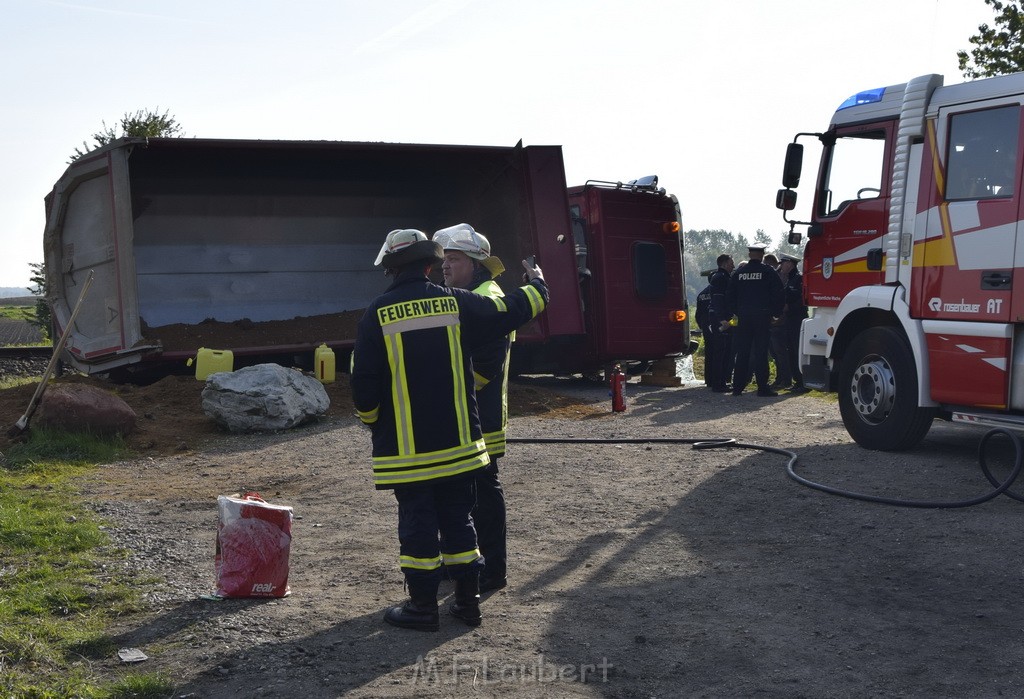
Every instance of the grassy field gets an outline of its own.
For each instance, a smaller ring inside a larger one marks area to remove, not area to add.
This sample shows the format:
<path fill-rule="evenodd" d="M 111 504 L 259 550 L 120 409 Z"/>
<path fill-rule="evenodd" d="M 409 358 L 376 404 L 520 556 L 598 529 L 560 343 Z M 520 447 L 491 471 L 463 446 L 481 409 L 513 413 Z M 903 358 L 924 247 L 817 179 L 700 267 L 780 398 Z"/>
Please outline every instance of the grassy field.
<path fill-rule="evenodd" d="M 11 304 L 7 303 L 0 306 L 0 317 L 15 320 L 33 320 L 36 318 L 35 305 L 27 305 Z"/>
<path fill-rule="evenodd" d="M 109 564 L 120 554 L 110 549 L 100 521 L 79 503 L 72 485 L 73 479 L 100 462 L 114 460 L 123 450 L 122 444 L 86 436 L 33 430 L 28 443 L 18 444 L 0 457 L 0 598 L 0 697 L 92 697 L 98 699 L 120 699 L 130 697 L 167 697 L 174 687 L 168 679 L 145 674 L 126 674 L 114 683 L 105 682 L 91 670 L 94 660 L 110 657 L 117 650 L 104 631 L 112 617 L 136 608 L 139 582 L 108 572 L 117 568 Z"/>

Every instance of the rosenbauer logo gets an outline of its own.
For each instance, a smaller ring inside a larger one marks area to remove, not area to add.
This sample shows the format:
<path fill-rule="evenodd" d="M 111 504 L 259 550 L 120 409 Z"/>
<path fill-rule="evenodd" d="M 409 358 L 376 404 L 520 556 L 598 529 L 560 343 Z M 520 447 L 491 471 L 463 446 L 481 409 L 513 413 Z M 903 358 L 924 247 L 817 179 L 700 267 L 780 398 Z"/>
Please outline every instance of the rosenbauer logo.
<path fill-rule="evenodd" d="M 965 313 L 976 314 L 980 312 L 980 304 L 967 303 L 962 298 L 959 302 L 951 303 L 944 303 L 939 297 L 934 297 L 928 303 L 929 309 L 937 313 L 941 311 L 949 313 Z"/>

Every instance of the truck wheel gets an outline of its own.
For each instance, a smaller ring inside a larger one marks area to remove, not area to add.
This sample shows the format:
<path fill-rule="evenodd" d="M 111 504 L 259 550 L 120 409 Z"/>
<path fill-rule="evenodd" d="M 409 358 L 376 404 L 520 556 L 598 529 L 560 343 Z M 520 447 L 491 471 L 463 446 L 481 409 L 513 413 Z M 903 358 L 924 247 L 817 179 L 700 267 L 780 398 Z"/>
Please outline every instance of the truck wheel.
<path fill-rule="evenodd" d="M 894 451 L 908 449 L 918 444 L 928 431 L 935 415 L 935 409 L 917 406 L 918 385 L 914 359 L 906 341 L 896 329 L 888 327 L 874 327 L 861 332 L 853 341 L 843 357 L 839 383 L 839 398 L 840 410 L 844 424 L 849 433 L 860 446 L 871 450 Z"/>

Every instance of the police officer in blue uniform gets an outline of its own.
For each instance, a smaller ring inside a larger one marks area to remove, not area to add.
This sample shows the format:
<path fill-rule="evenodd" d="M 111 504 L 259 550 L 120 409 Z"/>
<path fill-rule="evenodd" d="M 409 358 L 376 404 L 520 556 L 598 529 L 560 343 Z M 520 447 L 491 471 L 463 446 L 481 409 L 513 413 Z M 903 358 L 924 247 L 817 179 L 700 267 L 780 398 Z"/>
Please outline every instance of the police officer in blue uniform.
<path fill-rule="evenodd" d="M 768 347 L 771 323 L 781 317 L 784 301 L 783 284 L 777 272 L 762 262 L 765 247 L 753 246 L 748 248 L 749 262 L 731 275 L 727 289 L 727 303 L 729 310 L 737 316 L 738 324 L 734 331 L 736 362 L 733 378 L 732 396 L 741 395 L 745 386 L 750 382 L 752 371 L 757 383 L 757 395 L 767 397 L 779 395 L 769 385 Z"/>
<path fill-rule="evenodd" d="M 723 253 L 717 257 L 718 268 L 710 277 L 711 297 L 709 309 L 709 320 L 712 332 L 713 356 L 713 364 L 709 374 L 711 378 L 711 389 L 716 392 L 726 392 L 730 390 L 728 384 L 733 371 L 733 357 L 735 353 L 732 341 L 732 330 L 727 324 L 732 315 L 728 307 L 727 292 L 730 276 L 734 269 L 734 262 L 731 256 Z"/>
<path fill-rule="evenodd" d="M 781 254 L 780 271 L 784 281 L 784 296 L 785 300 L 784 315 L 785 334 L 790 366 L 793 380 L 792 391 L 797 392 L 803 392 L 807 390 L 804 385 L 799 361 L 800 355 L 800 336 L 802 321 L 808 317 L 808 311 L 803 299 L 802 282 L 802 276 L 798 268 L 801 259 L 795 256 L 787 254 Z"/>
<path fill-rule="evenodd" d="M 544 310 L 549 296 L 540 268 L 523 261 L 529 283 L 499 299 L 434 284 L 427 277 L 431 267 L 443 261 L 441 246 L 416 229 L 403 229 L 390 232 L 375 262 L 394 278 L 387 290 L 369 305 L 359 324 L 352 362 L 351 389 L 358 418 L 371 428 L 374 487 L 393 490 L 398 504 L 400 561 L 411 599 L 387 611 L 383 621 L 398 627 L 435 632 L 439 627 L 437 593 L 443 566 L 455 583 L 455 600 L 448 612 L 471 626 L 480 625 L 479 572 L 483 564 L 470 514 L 475 502 L 475 471 L 487 466 L 489 458 L 478 415 L 470 356 L 474 349 L 513 331 Z"/>
<path fill-rule="evenodd" d="M 713 376 L 715 357 L 715 346 L 710 321 L 711 285 L 707 284 L 696 296 L 695 319 L 702 336 L 704 348 L 704 384 L 710 387 L 714 385 Z M 709 277 L 713 271 L 702 272 L 702 276 Z"/>

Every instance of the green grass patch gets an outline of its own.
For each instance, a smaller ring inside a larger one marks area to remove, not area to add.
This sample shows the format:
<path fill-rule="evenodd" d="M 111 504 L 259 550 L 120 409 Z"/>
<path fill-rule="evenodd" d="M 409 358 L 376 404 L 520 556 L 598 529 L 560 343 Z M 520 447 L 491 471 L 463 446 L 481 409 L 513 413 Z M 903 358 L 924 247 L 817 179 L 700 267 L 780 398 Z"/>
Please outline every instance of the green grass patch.
<path fill-rule="evenodd" d="M 0 318 L 6 318 L 14 320 L 33 322 L 37 318 L 35 306 L 13 305 L 0 305 Z"/>
<path fill-rule="evenodd" d="M 0 379 L 0 390 L 13 388 L 17 386 L 39 382 L 39 377 L 5 377 Z M 26 398 L 26 409 L 28 406 L 28 401 Z"/>
<path fill-rule="evenodd" d="M 112 685 L 93 674 L 91 661 L 110 658 L 118 650 L 105 631 L 112 617 L 138 609 L 137 581 L 121 576 L 115 563 L 121 552 L 111 549 L 100 520 L 84 506 L 74 487 L 74 480 L 95 468 L 96 463 L 113 460 L 126 451 L 123 443 L 85 435 L 33 429 L 27 442 L 8 449 L 0 475 L 0 622 L 0 697 L 164 697 L 172 695 L 173 685 L 166 679 L 151 675 L 126 675 Z"/>

